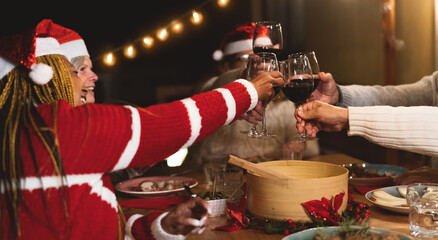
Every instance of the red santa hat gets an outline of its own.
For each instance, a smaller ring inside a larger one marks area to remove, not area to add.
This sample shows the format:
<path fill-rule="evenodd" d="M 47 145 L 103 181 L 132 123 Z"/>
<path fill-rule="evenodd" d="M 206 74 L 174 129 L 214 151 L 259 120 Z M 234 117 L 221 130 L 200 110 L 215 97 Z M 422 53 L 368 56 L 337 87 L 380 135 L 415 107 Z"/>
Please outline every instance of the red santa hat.
<path fill-rule="evenodd" d="M 238 26 L 234 29 L 226 34 L 223 39 L 221 43 L 220 48 L 213 53 L 213 59 L 217 61 L 222 60 L 224 56 L 230 55 L 245 51 L 252 50 L 253 38 L 255 26 L 255 23 L 251 22 L 252 23 L 246 23 Z M 270 42 L 270 39 L 266 37 L 262 37 L 257 39 L 257 41 L 261 41 Z M 267 33 L 268 29 L 261 29 Z"/>
<path fill-rule="evenodd" d="M 70 61 L 74 58 L 80 56 L 90 56 L 84 41 L 80 35 L 76 32 L 72 30 L 55 23 L 50 19 L 46 19 L 41 22 L 44 23 L 44 27 L 50 32 L 50 35 L 57 39 L 68 60 Z"/>
<path fill-rule="evenodd" d="M 36 59 L 37 57 L 51 54 L 64 54 L 57 40 L 50 35 L 48 29 L 43 21 L 38 24 L 35 29 L 32 29 L 31 31 L 11 36 L 4 37 L 0 39 L 0 80 L 20 63 L 30 70 L 29 75 L 33 82 L 39 85 L 43 85 L 49 82 L 53 75 L 53 70 L 50 66 L 41 63 L 37 64 Z"/>

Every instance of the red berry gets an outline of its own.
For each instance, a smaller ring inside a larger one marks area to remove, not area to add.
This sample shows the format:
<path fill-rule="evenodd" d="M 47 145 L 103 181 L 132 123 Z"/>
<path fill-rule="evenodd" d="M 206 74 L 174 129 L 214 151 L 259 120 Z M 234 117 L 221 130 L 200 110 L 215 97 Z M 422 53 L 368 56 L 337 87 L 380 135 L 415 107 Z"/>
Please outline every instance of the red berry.
<path fill-rule="evenodd" d="M 289 229 L 284 229 L 284 235 L 289 235 Z"/>
<path fill-rule="evenodd" d="M 292 219 L 288 219 L 287 222 L 289 225 L 293 224 L 293 220 Z"/>

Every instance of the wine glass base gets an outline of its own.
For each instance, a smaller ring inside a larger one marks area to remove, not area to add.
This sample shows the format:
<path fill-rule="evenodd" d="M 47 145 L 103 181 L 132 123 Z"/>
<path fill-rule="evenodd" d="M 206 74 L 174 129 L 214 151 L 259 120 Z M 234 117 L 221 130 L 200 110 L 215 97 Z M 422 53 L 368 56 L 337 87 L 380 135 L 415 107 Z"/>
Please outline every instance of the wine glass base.
<path fill-rule="evenodd" d="M 304 136 L 299 136 L 301 137 L 297 137 L 290 140 L 291 141 L 297 142 L 312 141 L 320 139 L 316 137 Z"/>
<path fill-rule="evenodd" d="M 260 137 L 265 138 L 274 138 L 277 136 L 274 134 L 272 134 L 268 132 L 264 132 L 260 134 L 259 133 Z"/>

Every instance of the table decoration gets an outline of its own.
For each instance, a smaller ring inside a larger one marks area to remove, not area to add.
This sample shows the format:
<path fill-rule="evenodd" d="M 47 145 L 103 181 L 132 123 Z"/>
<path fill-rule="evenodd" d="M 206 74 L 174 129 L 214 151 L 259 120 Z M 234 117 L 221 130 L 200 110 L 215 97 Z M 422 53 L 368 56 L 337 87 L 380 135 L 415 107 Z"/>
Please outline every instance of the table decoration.
<path fill-rule="evenodd" d="M 227 202 L 228 212 L 228 218 L 227 225 L 214 228 L 215 230 L 226 231 L 234 231 L 246 228 L 257 229 L 269 234 L 280 233 L 287 235 L 307 229 L 315 227 L 334 226 L 338 226 L 346 222 L 363 222 L 370 214 L 368 205 L 354 200 L 350 193 L 348 196 L 348 201 L 346 209 L 340 214 L 337 211 L 342 204 L 345 193 L 344 192 L 338 193 L 331 201 L 324 197 L 320 200 L 313 200 L 302 203 L 302 205 L 311 218 L 311 222 L 305 221 L 295 221 L 292 219 L 288 219 L 280 220 L 264 218 L 259 218 L 250 213 L 246 208 L 246 183 L 242 188 L 243 194 L 239 202 L 235 203 Z"/>

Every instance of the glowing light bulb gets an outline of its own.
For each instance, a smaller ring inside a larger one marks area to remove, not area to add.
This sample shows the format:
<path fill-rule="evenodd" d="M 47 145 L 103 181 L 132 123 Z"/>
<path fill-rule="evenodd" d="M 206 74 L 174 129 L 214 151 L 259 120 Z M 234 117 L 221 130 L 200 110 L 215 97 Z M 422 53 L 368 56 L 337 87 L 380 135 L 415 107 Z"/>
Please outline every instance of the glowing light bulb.
<path fill-rule="evenodd" d="M 111 52 L 109 53 L 107 53 L 104 57 L 104 64 L 108 66 L 113 66 L 115 64 L 116 60 L 116 58 L 115 58 L 113 53 Z"/>
<path fill-rule="evenodd" d="M 133 45 L 128 45 L 130 46 L 125 47 L 124 51 L 124 55 L 128 58 L 134 58 L 136 55 L 136 50 Z"/>
<path fill-rule="evenodd" d="M 229 4 L 229 0 L 217 0 L 217 3 L 219 7 L 225 7 Z"/>
<path fill-rule="evenodd" d="M 168 29 L 163 28 L 157 31 L 157 37 L 159 40 L 164 41 L 168 38 L 169 34 L 167 30 Z"/>
<path fill-rule="evenodd" d="M 200 24 L 201 23 L 203 19 L 203 15 L 199 12 L 195 11 L 192 12 L 191 22 L 196 25 Z"/>
<path fill-rule="evenodd" d="M 152 47 L 154 43 L 154 39 L 150 36 L 145 36 L 143 39 L 143 46 L 147 47 L 145 48 L 150 48 Z"/>
<path fill-rule="evenodd" d="M 180 22 L 176 21 L 172 24 L 171 29 L 174 33 L 180 33 L 183 29 L 183 24 Z"/>

